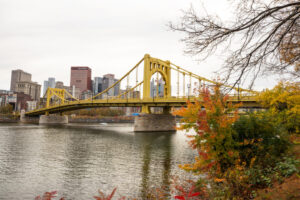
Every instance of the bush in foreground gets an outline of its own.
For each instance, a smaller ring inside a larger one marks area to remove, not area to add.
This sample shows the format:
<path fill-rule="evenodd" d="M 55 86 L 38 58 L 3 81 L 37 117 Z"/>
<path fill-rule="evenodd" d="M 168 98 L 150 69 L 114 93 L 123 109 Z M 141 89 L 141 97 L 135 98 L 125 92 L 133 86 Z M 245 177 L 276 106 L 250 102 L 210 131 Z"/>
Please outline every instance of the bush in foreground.
<path fill-rule="evenodd" d="M 187 107 L 175 112 L 175 114 L 183 117 L 183 124 L 181 128 L 187 130 L 194 129 L 197 135 L 189 135 L 191 145 L 198 153 L 194 163 L 190 164 L 185 164 L 179 167 L 197 174 L 204 174 L 207 176 L 198 181 L 206 184 L 211 199 L 217 198 L 226 199 L 249 199 L 255 197 L 257 189 L 271 186 L 274 181 L 278 181 L 296 172 L 296 161 L 291 158 L 288 159 L 283 157 L 287 152 L 290 145 L 286 135 L 287 132 L 283 123 L 278 123 L 278 118 L 277 113 L 273 113 L 273 117 L 270 112 L 251 114 L 245 116 L 239 117 L 237 110 L 238 105 L 234 106 L 227 102 L 228 96 L 222 94 L 217 86 L 212 95 L 208 89 L 204 89 L 201 93 L 204 102 L 188 103 Z"/>

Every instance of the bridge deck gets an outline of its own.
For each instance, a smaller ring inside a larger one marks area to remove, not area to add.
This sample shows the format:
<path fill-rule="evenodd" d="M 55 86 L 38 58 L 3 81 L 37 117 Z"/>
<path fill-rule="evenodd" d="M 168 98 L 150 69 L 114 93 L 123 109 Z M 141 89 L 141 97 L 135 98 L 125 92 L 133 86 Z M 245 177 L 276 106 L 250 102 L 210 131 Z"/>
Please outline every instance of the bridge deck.
<path fill-rule="evenodd" d="M 189 97 L 190 98 L 185 97 L 183 98 L 171 97 L 169 98 L 159 98 L 137 99 L 99 99 L 89 100 L 71 101 L 63 104 L 47 107 L 49 108 L 42 108 L 31 111 L 25 113 L 26 116 L 33 116 L 42 115 L 47 112 L 51 114 L 52 113 L 62 113 L 62 112 L 95 107 L 139 107 L 145 105 L 152 107 L 178 107 L 185 106 L 188 99 L 191 102 L 195 102 L 196 100 L 201 101 L 201 98 Z M 262 107 L 256 101 L 255 96 L 246 96 L 242 97 L 232 96 L 229 98 L 229 102 L 237 103 L 241 102 L 243 103 L 242 107 Z"/>

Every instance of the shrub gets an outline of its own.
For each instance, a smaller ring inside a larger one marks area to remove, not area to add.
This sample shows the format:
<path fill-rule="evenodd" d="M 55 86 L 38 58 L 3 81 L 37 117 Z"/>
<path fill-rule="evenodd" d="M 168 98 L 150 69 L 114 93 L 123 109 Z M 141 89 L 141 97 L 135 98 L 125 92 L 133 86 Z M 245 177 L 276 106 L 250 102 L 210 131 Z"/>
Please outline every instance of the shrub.
<path fill-rule="evenodd" d="M 289 145 L 288 139 L 285 133 L 285 129 L 279 124 L 275 124 L 268 114 L 262 113 L 256 114 L 250 114 L 247 116 L 243 116 L 233 124 L 233 128 L 236 132 L 233 136 L 235 141 L 239 143 L 237 147 L 241 161 L 246 163 L 246 167 L 250 167 L 252 160 L 252 165 L 270 166 L 274 166 L 275 162 L 280 159 L 283 154 L 288 150 Z"/>

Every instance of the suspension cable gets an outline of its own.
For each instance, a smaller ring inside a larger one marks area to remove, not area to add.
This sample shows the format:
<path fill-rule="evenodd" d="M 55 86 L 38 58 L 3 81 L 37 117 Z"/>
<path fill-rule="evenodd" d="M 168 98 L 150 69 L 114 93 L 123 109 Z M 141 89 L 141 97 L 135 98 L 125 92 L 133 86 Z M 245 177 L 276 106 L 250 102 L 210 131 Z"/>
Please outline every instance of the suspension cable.
<path fill-rule="evenodd" d="M 110 89 L 114 87 L 119 83 L 137 67 L 142 63 L 143 60 L 144 62 L 144 58 L 143 58 L 129 71 L 120 79 L 111 86 L 99 93 L 93 97 L 86 100 L 90 100 L 93 99 L 91 98 L 96 99 L 94 98 L 105 93 L 110 90 Z"/>

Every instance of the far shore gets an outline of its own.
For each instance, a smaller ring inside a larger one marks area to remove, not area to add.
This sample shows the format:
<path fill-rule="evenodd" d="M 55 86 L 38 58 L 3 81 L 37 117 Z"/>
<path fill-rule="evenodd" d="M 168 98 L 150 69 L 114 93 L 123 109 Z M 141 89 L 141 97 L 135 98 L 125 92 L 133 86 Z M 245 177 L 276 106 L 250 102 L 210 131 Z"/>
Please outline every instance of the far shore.
<path fill-rule="evenodd" d="M 111 117 L 105 116 L 98 117 L 86 116 L 69 116 L 69 123 L 133 123 L 134 121 L 134 116 L 109 116 Z M 20 121 L 19 116 L 11 115 L 7 114 L 9 115 L 0 115 L 0 123 L 19 123 Z"/>

